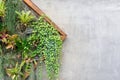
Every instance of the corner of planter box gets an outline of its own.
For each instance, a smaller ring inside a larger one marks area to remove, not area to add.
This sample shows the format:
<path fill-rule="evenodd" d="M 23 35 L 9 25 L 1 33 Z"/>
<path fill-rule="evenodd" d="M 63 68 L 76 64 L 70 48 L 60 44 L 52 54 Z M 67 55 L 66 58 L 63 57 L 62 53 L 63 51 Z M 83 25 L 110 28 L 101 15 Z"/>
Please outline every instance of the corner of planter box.
<path fill-rule="evenodd" d="M 36 13 L 41 16 L 43 15 L 47 15 L 38 7 L 30 0 L 23 0 L 25 4 L 29 7 Z M 59 33 L 61 37 L 62 41 L 64 41 L 65 40 L 67 36 L 66 33 L 61 30 L 53 21 L 46 16 L 45 17 L 44 19 L 49 23 L 53 25 L 54 27 Z"/>

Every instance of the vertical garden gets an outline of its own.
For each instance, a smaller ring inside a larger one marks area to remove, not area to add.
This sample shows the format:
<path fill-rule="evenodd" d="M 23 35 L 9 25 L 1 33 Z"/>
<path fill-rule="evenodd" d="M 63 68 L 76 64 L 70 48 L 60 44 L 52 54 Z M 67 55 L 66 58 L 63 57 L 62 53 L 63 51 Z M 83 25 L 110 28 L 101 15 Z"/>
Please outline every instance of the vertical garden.
<path fill-rule="evenodd" d="M 53 25 L 48 23 L 44 18 L 45 15 L 41 16 L 39 16 L 39 18 L 36 17 L 34 13 L 32 13 L 30 9 L 26 7 L 22 0 L 0 0 L 0 80 L 43 80 L 42 74 L 44 70 L 43 70 L 45 65 L 46 74 L 48 79 L 49 80 L 56 80 L 58 79 L 60 63 L 60 59 L 62 46 L 62 41 L 59 33 L 53 26 Z"/>

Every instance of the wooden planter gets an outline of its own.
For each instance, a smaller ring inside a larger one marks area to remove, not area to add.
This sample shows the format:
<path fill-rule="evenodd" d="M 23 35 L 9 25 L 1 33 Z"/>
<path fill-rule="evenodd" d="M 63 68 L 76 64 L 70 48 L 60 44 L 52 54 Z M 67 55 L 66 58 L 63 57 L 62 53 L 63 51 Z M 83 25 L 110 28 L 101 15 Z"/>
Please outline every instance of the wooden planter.
<path fill-rule="evenodd" d="M 23 0 L 25 4 L 29 7 L 36 13 L 41 16 L 41 15 L 45 15 L 45 14 L 42 10 L 35 5 L 31 0 Z M 62 41 L 63 40 L 64 41 L 67 35 L 57 26 L 54 22 L 47 17 L 45 16 L 45 20 L 49 23 L 53 25 L 56 30 L 60 33 Z"/>

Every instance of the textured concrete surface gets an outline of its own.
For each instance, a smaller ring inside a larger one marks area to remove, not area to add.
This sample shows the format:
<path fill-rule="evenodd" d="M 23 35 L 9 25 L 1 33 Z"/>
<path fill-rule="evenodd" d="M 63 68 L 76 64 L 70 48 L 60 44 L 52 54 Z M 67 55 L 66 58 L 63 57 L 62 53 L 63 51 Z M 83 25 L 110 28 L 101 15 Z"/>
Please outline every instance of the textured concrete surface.
<path fill-rule="evenodd" d="M 60 80 L 120 80 L 120 0 L 32 0 L 35 4 L 41 8 L 55 23 L 60 26 L 62 30 L 66 32 L 68 36 L 65 42 L 64 41 L 63 51 L 62 68 L 61 66 Z"/>

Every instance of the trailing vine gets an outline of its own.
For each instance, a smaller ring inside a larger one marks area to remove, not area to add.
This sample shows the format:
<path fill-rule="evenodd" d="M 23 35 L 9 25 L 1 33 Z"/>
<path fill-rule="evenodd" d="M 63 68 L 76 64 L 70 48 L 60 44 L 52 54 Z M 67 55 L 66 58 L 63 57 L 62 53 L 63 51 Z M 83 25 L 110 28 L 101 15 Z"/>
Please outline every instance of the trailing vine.
<path fill-rule="evenodd" d="M 45 63 L 47 72 L 48 74 L 49 80 L 55 80 L 57 78 L 59 70 L 59 65 L 60 67 L 59 60 L 62 46 L 62 42 L 59 34 L 54 28 L 53 26 L 48 23 L 49 22 L 44 21 L 44 19 L 45 18 L 41 17 L 37 20 L 39 21 L 34 22 L 32 26 L 33 30 L 33 33 L 28 39 L 29 44 L 33 47 L 31 48 L 35 48 L 35 50 L 33 50 L 31 54 L 33 55 L 31 56 L 39 56 L 41 61 L 43 61 Z"/>

